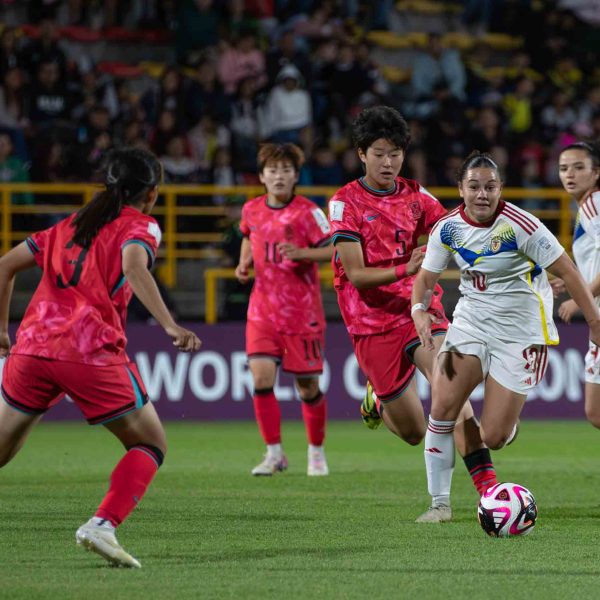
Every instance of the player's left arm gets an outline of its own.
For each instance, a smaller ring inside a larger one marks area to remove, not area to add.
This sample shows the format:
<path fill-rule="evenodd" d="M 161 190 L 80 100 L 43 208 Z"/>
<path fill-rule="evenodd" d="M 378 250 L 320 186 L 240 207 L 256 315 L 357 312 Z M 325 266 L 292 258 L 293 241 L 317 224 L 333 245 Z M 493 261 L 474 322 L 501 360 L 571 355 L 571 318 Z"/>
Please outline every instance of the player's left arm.
<path fill-rule="evenodd" d="M 440 278 L 440 273 L 421 268 L 418 273 L 413 284 L 411 299 L 411 315 L 413 319 L 417 333 L 423 347 L 427 350 L 433 350 L 434 348 L 432 333 L 432 324 L 437 321 L 436 317 L 427 311 L 434 288 Z"/>
<path fill-rule="evenodd" d="M 329 262 L 334 254 L 334 247 L 330 244 L 320 247 L 298 247 L 291 243 L 279 243 L 279 249 L 282 255 L 289 260 L 298 261 L 306 260 L 313 262 Z"/>
<path fill-rule="evenodd" d="M 300 228 L 301 232 L 301 237 L 305 238 L 305 245 L 298 245 L 288 242 L 279 243 L 278 247 L 280 252 L 285 258 L 295 261 L 329 262 L 333 255 L 333 248 L 330 237 L 331 232 L 331 228 L 327 218 L 323 211 L 314 204 L 310 212 L 310 216 L 307 215 Z"/>
<path fill-rule="evenodd" d="M 29 247 L 26 242 L 22 242 L 6 254 L 0 258 L 0 357 L 6 357 L 10 348 L 10 341 L 8 333 L 9 310 L 14 284 L 15 275 L 19 272 L 35 266 L 36 262 L 34 257 Z"/>

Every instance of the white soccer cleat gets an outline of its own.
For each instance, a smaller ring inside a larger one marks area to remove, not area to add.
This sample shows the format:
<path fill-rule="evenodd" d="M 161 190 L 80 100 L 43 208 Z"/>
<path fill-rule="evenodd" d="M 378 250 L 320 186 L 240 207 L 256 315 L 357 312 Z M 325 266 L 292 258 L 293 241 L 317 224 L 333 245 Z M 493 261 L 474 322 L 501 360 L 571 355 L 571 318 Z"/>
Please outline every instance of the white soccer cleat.
<path fill-rule="evenodd" d="M 437 523 L 448 522 L 452 520 L 452 511 L 450 506 L 442 505 L 438 506 L 434 506 L 430 507 L 427 511 L 418 517 L 415 522 L 418 523 Z"/>
<path fill-rule="evenodd" d="M 308 459 L 307 476 L 326 476 L 329 474 L 329 470 L 325 456 L 324 450 L 322 448 L 317 450 L 313 449 L 308 449 Z"/>
<path fill-rule="evenodd" d="M 79 527 L 76 533 L 76 538 L 77 544 L 89 551 L 93 551 L 101 556 L 114 566 L 120 566 L 130 568 L 141 568 L 140 562 L 124 550 L 117 541 L 114 528 L 110 525 L 106 524 L 101 525 L 94 523 L 91 518 L 88 522 Z"/>
<path fill-rule="evenodd" d="M 278 456 L 272 455 L 267 453 L 263 461 L 258 465 L 252 469 L 251 474 L 255 476 L 271 476 L 275 473 L 285 471 L 288 467 L 288 462 L 286 456 L 282 454 Z"/>

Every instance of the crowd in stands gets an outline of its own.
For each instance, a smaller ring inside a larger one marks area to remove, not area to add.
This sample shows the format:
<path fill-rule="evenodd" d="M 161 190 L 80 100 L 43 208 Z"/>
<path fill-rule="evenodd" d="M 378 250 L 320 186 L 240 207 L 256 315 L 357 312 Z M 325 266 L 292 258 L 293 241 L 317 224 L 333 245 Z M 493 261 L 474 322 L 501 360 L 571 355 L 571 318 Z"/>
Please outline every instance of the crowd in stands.
<path fill-rule="evenodd" d="M 509 184 L 533 188 L 557 184 L 556 157 L 560 148 L 576 139 L 600 138 L 600 33 L 584 2 L 535 0 L 463 0 L 458 28 L 476 40 L 469 50 L 452 47 L 440 32 L 434 32 L 415 50 L 408 77 L 396 82 L 385 77 L 367 33 L 389 28 L 393 2 L 386 0 L 140 0 L 97 2 L 78 0 L 32 0 L 28 3 L 27 26 L 5 26 L 0 35 L 0 181 L 93 181 L 106 152 L 115 145 L 146 147 L 161 157 L 167 182 L 231 184 L 257 182 L 255 155 L 262 140 L 301 144 L 309 159 L 301 175 L 301 184 L 338 186 L 360 175 L 360 164 L 349 143 L 348 128 L 353 116 L 365 106 L 382 103 L 398 107 L 410 121 L 412 140 L 404 174 L 429 185 L 454 185 L 457 165 L 474 148 L 492 153 Z M 157 78 L 135 78 L 101 69 L 84 51 L 72 52 L 61 35 L 65 28 L 88 27 L 103 35 L 119 24 L 138 30 L 163 30 L 161 40 L 171 39 L 171 58 Z M 479 37 L 492 31 L 523 39 L 512 52 L 497 53 Z M 14 201 L 31 202 L 31 195 L 22 194 Z"/>

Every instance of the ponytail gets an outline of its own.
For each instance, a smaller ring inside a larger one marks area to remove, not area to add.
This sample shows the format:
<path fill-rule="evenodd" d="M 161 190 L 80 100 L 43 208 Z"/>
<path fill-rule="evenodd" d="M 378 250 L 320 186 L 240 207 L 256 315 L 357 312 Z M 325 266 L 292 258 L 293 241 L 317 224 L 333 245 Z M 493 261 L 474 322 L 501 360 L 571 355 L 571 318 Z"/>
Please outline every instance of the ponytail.
<path fill-rule="evenodd" d="M 77 213 L 73 222 L 74 229 L 73 242 L 83 248 L 89 248 L 101 228 L 115 220 L 120 214 L 123 206 L 139 204 L 151 189 L 155 187 L 160 182 L 162 174 L 162 168 L 157 158 L 149 152 L 138 149 L 125 149 L 112 152 L 109 157 L 105 177 L 105 189 L 97 194 L 90 203 L 80 209 Z"/>

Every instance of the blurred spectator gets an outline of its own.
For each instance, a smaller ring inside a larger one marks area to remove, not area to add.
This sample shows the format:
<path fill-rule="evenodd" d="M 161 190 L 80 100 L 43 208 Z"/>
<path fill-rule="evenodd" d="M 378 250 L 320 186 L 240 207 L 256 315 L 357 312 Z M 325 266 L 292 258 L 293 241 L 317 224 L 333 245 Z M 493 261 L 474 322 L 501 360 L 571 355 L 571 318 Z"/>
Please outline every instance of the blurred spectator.
<path fill-rule="evenodd" d="M 79 169 L 79 179 L 83 181 L 88 181 L 100 183 L 104 181 L 104 177 L 101 173 L 101 168 L 109 151 L 112 146 L 112 138 L 107 130 L 95 130 L 90 130 L 90 136 L 87 143 L 81 145 L 81 152 L 77 154 L 77 159 L 85 158 Z"/>
<path fill-rule="evenodd" d="M 227 46 L 220 54 L 217 65 L 217 73 L 227 95 L 235 93 L 238 83 L 246 77 L 256 77 L 258 88 L 263 86 L 267 83 L 265 58 L 264 53 L 257 47 L 255 35 L 250 32 L 241 32 L 239 37 L 233 46 Z"/>
<path fill-rule="evenodd" d="M 250 173 L 256 172 L 256 157 L 258 150 L 260 119 L 260 104 L 257 96 L 256 79 L 251 76 L 242 80 L 239 84 L 237 96 L 232 105 L 232 115 L 230 123 L 232 154 L 235 170 Z"/>
<path fill-rule="evenodd" d="M 559 133 L 572 129 L 575 124 L 577 117 L 576 113 L 570 105 L 570 97 L 564 92 L 558 89 L 552 96 L 551 104 L 542 109 L 540 117 L 543 138 L 546 142 L 550 143 L 555 140 Z"/>
<path fill-rule="evenodd" d="M 80 71 L 80 80 L 76 86 L 73 112 L 72 117 L 79 120 L 94 106 L 101 106 L 107 110 L 111 119 L 115 119 L 119 114 L 119 102 L 116 89 L 112 80 L 109 76 L 98 73 L 93 66 L 90 64 Z"/>
<path fill-rule="evenodd" d="M 310 168 L 313 185 L 337 186 L 343 177 L 343 171 L 335 153 L 328 145 L 323 145 L 316 148 L 313 153 Z"/>
<path fill-rule="evenodd" d="M 181 0 L 175 17 L 177 23 L 175 40 L 177 60 L 181 63 L 194 64 L 194 55 L 208 47 L 215 46 L 219 40 L 219 14 L 213 0 Z"/>
<path fill-rule="evenodd" d="M 555 87 L 565 92 L 571 96 L 574 96 L 582 82 L 583 74 L 572 57 L 566 56 L 560 56 L 548 73 L 548 78 Z"/>
<path fill-rule="evenodd" d="M 109 112 L 104 106 L 92 106 L 87 114 L 83 118 L 78 130 L 78 142 L 81 144 L 88 144 L 92 143 L 96 137 L 102 133 L 105 133 L 110 136 L 109 130 L 111 125 Z"/>
<path fill-rule="evenodd" d="M 27 169 L 23 161 L 13 153 L 13 146 L 11 138 L 9 134 L 0 132 L 0 183 L 25 183 L 30 181 L 29 174 Z M 27 191 L 23 193 L 12 193 L 11 198 L 12 204 L 33 204 L 33 195 Z M 27 220 L 27 215 L 16 215 L 14 218 L 13 227 L 17 229 L 22 229 Z"/>
<path fill-rule="evenodd" d="M 215 185 L 222 186 L 234 186 L 236 183 L 235 173 L 232 164 L 232 159 L 230 150 L 225 147 L 218 147 L 215 151 L 209 177 L 209 182 Z M 226 197 L 221 195 L 215 195 L 212 199 L 214 205 L 223 205 L 226 201 Z"/>
<path fill-rule="evenodd" d="M 187 145 L 185 136 L 177 135 L 169 140 L 166 146 L 165 154 L 160 155 L 160 160 L 163 166 L 164 174 L 165 183 L 191 183 L 197 180 L 199 165 L 196 160 L 187 155 Z"/>
<path fill-rule="evenodd" d="M 591 124 L 594 114 L 600 112 L 600 85 L 596 85 L 589 89 L 588 89 L 583 100 L 578 107 L 576 131 L 579 136 L 586 138 L 591 137 L 592 133 Z"/>
<path fill-rule="evenodd" d="M 228 129 L 222 125 L 219 125 L 210 115 L 205 114 L 193 128 L 188 131 L 187 137 L 191 152 L 191 155 L 198 163 L 202 173 L 202 181 L 206 182 L 210 171 L 217 148 L 222 147 L 228 147 L 230 143 L 230 134 Z"/>
<path fill-rule="evenodd" d="M 301 74 L 295 66 L 290 64 L 284 67 L 280 72 L 277 78 L 277 84 L 268 96 L 265 113 L 266 123 L 266 136 L 274 142 L 282 143 L 289 142 L 308 146 L 310 139 L 310 129 L 312 122 L 312 109 L 310 96 L 307 91 L 302 88 L 302 81 Z"/>
<path fill-rule="evenodd" d="M 342 154 L 340 163 L 342 169 L 341 184 L 345 184 L 359 178 L 364 175 L 362 164 L 355 149 L 353 148 L 347 148 Z"/>
<path fill-rule="evenodd" d="M 328 122 L 333 113 L 331 96 L 332 92 L 332 86 L 331 82 L 335 63 L 337 58 L 338 50 L 337 42 L 333 40 L 326 40 L 317 44 L 316 48 L 311 57 L 312 70 L 309 82 L 310 86 L 309 90 L 311 95 L 314 113 L 314 119 L 315 127 L 322 131 L 326 136 L 330 133 L 328 130 Z"/>
<path fill-rule="evenodd" d="M 256 17 L 246 10 L 246 0 L 227 0 L 224 9 L 225 15 L 223 25 L 225 32 L 225 37 L 230 40 L 238 39 L 241 34 L 248 31 L 257 37 L 260 31 L 260 23 Z"/>
<path fill-rule="evenodd" d="M 10 130 L 11 134 L 13 138 L 16 152 L 23 160 L 27 159 L 28 155 L 25 136 L 25 132 L 29 125 L 29 116 L 27 96 L 24 86 L 22 71 L 18 68 L 11 68 L 5 72 L 0 90 L 0 127 Z"/>
<path fill-rule="evenodd" d="M 506 94 L 504 101 L 504 106 L 509 122 L 509 127 L 510 131 L 516 134 L 520 134 L 524 133 L 530 129 L 533 123 L 532 98 L 536 88 L 534 82 L 525 77 L 521 77 L 516 83 L 515 88 L 513 93 Z"/>
<path fill-rule="evenodd" d="M 42 64 L 47 63 L 55 63 L 58 68 L 58 76 L 63 82 L 66 77 L 66 57 L 65 53 L 60 46 L 58 39 L 58 30 L 55 21 L 48 18 L 41 20 L 39 31 L 39 38 L 31 41 L 23 50 L 24 58 L 29 73 L 37 73 Z"/>
<path fill-rule="evenodd" d="M 341 37 L 343 30 L 341 22 L 336 15 L 336 6 L 334 0 L 323 0 L 314 4 L 310 14 L 299 14 L 294 20 L 294 28 L 297 35 L 309 41 Z"/>
<path fill-rule="evenodd" d="M 167 146 L 171 139 L 180 133 L 180 129 L 177 127 L 177 123 L 175 113 L 170 110 L 163 110 L 160 114 L 155 128 L 151 133 L 149 142 L 153 152 L 158 156 L 165 154 Z"/>
<path fill-rule="evenodd" d="M 415 115 L 422 119 L 428 117 L 438 109 L 439 104 L 434 95 L 435 89 L 446 88 L 451 96 L 462 102 L 466 99 L 465 87 L 466 83 L 466 73 L 464 65 L 457 50 L 449 48 L 444 48 L 440 34 L 430 34 L 426 49 L 417 53 L 413 65 L 411 84 L 412 97 L 416 104 Z"/>
<path fill-rule="evenodd" d="M 17 40 L 15 30 L 13 27 L 5 26 L 0 35 L 0 78 L 4 78 L 5 73 L 11 69 L 22 68 L 25 66 L 22 53 L 17 45 Z"/>
<path fill-rule="evenodd" d="M 451 154 L 445 158 L 441 172 L 437 176 L 436 184 L 440 186 L 454 187 L 457 183 L 458 177 L 464 158 L 462 155 Z"/>
<path fill-rule="evenodd" d="M 470 146 L 482 152 L 488 152 L 492 146 L 505 144 L 507 141 L 501 126 L 501 121 L 497 111 L 493 108 L 489 107 L 483 107 L 477 113 L 470 135 Z"/>
<path fill-rule="evenodd" d="M 160 78 L 159 85 L 150 87 L 142 97 L 140 102 L 142 107 L 149 122 L 156 122 L 157 118 L 165 111 L 168 111 L 174 115 L 177 127 L 181 128 L 187 125 L 188 117 L 188 112 L 186 102 L 186 93 L 184 86 L 183 79 L 178 68 L 174 66 L 170 66 L 165 68 Z"/>
<path fill-rule="evenodd" d="M 277 41 L 277 45 L 269 50 L 266 56 L 266 68 L 269 88 L 275 84 L 277 76 L 283 67 L 289 64 L 293 64 L 298 69 L 305 81 L 309 81 L 311 69 L 308 53 L 303 49 L 299 47 L 296 34 L 293 29 L 287 29 L 281 33 Z"/>
<path fill-rule="evenodd" d="M 209 114 L 220 123 L 228 123 L 231 116 L 231 105 L 229 97 L 225 95 L 222 86 L 218 80 L 216 66 L 212 60 L 207 59 L 200 62 L 196 68 L 194 80 L 189 87 L 186 102 L 189 108 L 190 117 L 192 123 L 196 123 L 203 114 Z"/>
<path fill-rule="evenodd" d="M 52 61 L 42 61 L 38 67 L 36 79 L 31 88 L 30 105 L 30 122 L 38 128 L 48 127 L 60 120 L 65 120 L 70 117 L 71 101 L 70 95 L 65 85 L 60 79 L 59 67 L 57 63 Z"/>

